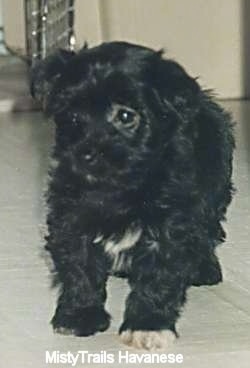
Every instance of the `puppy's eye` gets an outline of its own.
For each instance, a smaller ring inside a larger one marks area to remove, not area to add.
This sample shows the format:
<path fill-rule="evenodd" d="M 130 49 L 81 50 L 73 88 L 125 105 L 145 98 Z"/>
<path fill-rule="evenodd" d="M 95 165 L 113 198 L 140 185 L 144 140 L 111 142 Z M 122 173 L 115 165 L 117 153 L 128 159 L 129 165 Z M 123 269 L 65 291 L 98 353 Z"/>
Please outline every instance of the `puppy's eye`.
<path fill-rule="evenodd" d="M 136 115 L 133 111 L 125 109 L 119 109 L 117 113 L 117 119 L 122 123 L 125 125 L 133 125 L 133 124 L 135 120 Z"/>
<path fill-rule="evenodd" d="M 108 121 L 110 121 L 117 129 L 121 130 L 124 134 L 129 135 L 127 134 L 131 135 L 136 129 L 139 126 L 140 122 L 140 116 L 136 111 L 129 107 L 117 104 L 113 104 L 115 105 L 112 105 L 111 109 L 108 115 Z"/>

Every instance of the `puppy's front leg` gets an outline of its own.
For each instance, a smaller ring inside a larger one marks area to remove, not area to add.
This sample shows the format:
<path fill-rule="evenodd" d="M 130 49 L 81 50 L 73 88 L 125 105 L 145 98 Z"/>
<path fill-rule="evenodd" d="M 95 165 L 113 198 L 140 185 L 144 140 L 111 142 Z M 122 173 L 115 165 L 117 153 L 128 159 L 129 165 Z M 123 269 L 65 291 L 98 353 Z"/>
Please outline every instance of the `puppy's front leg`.
<path fill-rule="evenodd" d="M 73 334 L 79 336 L 85 336 L 93 334 L 99 331 L 104 331 L 109 327 L 110 317 L 104 308 L 104 303 L 106 298 L 106 294 L 105 285 L 106 287 L 107 274 L 103 255 L 98 253 L 98 249 L 94 250 L 94 245 L 87 236 L 76 237 L 72 233 L 62 237 L 57 232 L 57 236 L 49 237 L 47 248 L 51 253 L 57 273 L 57 277 L 61 286 L 60 293 L 56 310 L 51 322 L 55 331 L 64 334 Z"/>
<path fill-rule="evenodd" d="M 177 334 L 175 328 L 175 324 L 179 316 L 180 311 L 185 301 L 186 290 L 190 284 L 188 275 L 189 271 L 189 266 L 183 263 L 178 260 L 178 255 L 174 254 L 176 258 L 166 260 L 163 255 L 149 254 L 139 261 L 134 262 L 132 274 L 129 280 L 131 291 L 126 302 L 126 308 L 124 316 L 124 321 L 120 328 L 119 332 L 124 343 L 137 348 L 152 350 L 168 348 L 176 338 Z"/>

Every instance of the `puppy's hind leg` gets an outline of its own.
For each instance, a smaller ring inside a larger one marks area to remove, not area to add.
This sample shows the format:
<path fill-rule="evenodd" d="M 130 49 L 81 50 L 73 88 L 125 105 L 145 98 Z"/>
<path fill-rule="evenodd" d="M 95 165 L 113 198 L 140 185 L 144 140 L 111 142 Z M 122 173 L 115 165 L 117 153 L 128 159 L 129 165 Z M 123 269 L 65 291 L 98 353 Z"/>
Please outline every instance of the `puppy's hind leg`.
<path fill-rule="evenodd" d="M 194 278 L 192 284 L 193 286 L 210 285 L 214 285 L 219 283 L 222 282 L 223 278 L 221 267 L 218 259 L 215 253 L 211 252 L 207 257 L 202 259 L 198 267 L 197 273 L 194 273 Z"/>
<path fill-rule="evenodd" d="M 212 238 L 208 238 L 206 243 L 207 245 L 205 249 L 203 248 L 201 253 L 201 257 L 197 268 L 197 272 L 193 272 L 192 277 L 193 275 L 192 284 L 193 286 L 210 285 L 215 285 L 223 281 L 223 277 L 221 267 L 217 256 L 215 252 L 216 247 L 221 243 L 225 241 L 226 234 L 218 220 L 215 226 L 211 228 L 213 232 Z"/>
<path fill-rule="evenodd" d="M 55 331 L 64 334 L 73 334 L 79 336 L 86 336 L 91 335 L 99 331 L 104 331 L 109 327 L 110 321 L 110 317 L 104 308 L 104 304 L 106 297 L 106 287 L 107 274 L 103 255 L 99 253 L 100 249 L 96 249 L 87 236 L 77 237 L 72 234 L 64 235 L 64 239 L 57 233 L 56 244 L 49 236 L 47 250 L 50 250 L 55 266 L 58 280 L 60 284 L 60 292 L 56 310 L 51 322 Z"/>

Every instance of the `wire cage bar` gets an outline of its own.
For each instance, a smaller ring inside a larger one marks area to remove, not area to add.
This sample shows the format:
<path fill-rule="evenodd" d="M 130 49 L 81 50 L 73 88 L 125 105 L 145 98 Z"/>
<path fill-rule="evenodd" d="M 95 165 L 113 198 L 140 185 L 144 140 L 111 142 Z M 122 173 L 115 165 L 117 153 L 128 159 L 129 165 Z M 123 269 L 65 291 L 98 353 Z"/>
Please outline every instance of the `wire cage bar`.
<path fill-rule="evenodd" d="M 75 0 L 25 0 L 25 12 L 26 34 L 26 51 L 29 62 L 33 62 L 38 59 L 43 59 L 57 48 L 64 48 L 73 50 L 75 45 L 74 26 L 74 10 Z"/>

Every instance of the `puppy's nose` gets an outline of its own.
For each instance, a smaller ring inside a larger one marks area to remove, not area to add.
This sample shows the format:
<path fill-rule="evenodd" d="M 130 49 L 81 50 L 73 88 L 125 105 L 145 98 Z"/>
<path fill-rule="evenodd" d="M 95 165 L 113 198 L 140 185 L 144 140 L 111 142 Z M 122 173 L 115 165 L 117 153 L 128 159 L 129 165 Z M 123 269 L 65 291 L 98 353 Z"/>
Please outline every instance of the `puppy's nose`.
<path fill-rule="evenodd" d="M 90 161 L 92 157 L 92 155 L 90 151 L 88 152 L 90 153 L 86 153 L 84 156 L 84 157 L 86 161 Z"/>
<path fill-rule="evenodd" d="M 85 162 L 89 163 L 90 164 L 95 160 L 98 155 L 98 153 L 95 146 L 91 147 L 89 147 L 89 146 L 85 148 L 82 153 L 81 156 Z"/>

